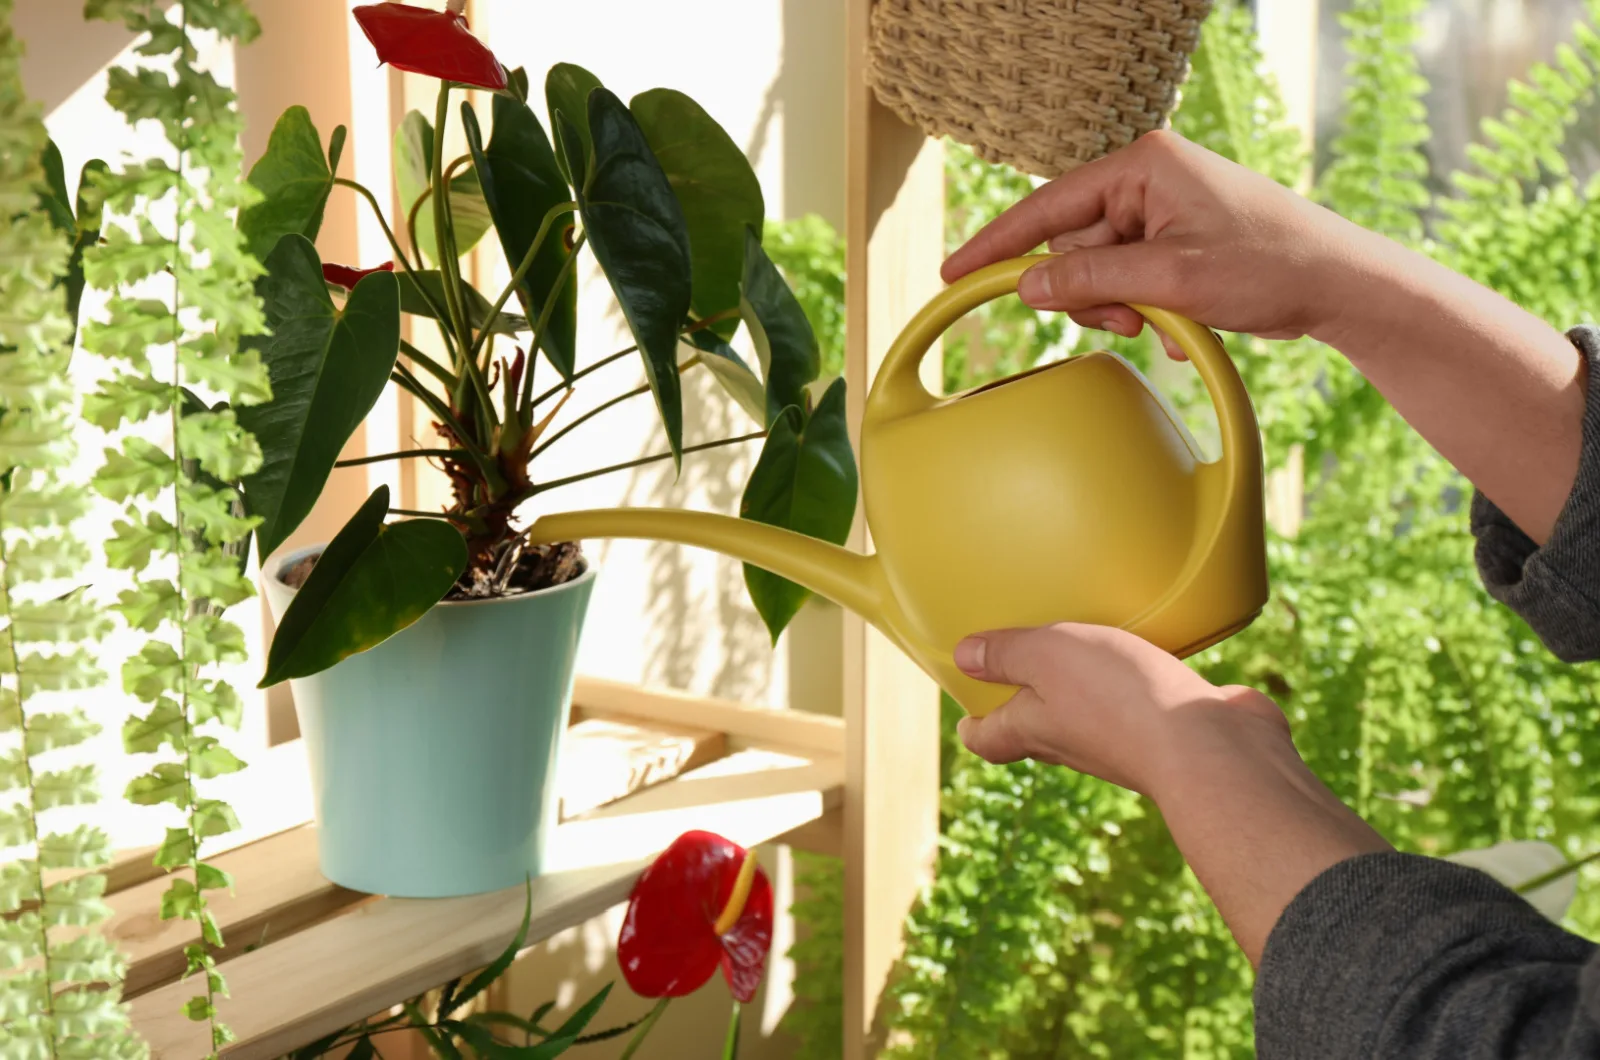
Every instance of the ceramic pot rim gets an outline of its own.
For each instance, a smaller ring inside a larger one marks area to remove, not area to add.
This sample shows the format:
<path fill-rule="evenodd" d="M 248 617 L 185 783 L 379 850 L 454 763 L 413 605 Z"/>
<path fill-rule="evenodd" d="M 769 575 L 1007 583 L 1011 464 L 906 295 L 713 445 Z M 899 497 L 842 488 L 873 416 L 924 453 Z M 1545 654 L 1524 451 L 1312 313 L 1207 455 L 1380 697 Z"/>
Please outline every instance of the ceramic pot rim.
<path fill-rule="evenodd" d="M 561 584 L 542 589 L 504 596 L 461 600 L 441 600 L 432 606 L 453 608 L 479 607 L 508 604 L 569 590 L 595 578 L 597 574 L 597 567 L 588 557 L 584 557 L 585 569 L 579 576 Z M 327 548 L 328 543 L 319 543 L 302 547 L 285 554 L 282 558 L 272 565 L 266 577 L 293 596 L 298 594 L 299 589 L 283 582 L 279 576 L 289 565 L 311 554 L 319 553 Z"/>

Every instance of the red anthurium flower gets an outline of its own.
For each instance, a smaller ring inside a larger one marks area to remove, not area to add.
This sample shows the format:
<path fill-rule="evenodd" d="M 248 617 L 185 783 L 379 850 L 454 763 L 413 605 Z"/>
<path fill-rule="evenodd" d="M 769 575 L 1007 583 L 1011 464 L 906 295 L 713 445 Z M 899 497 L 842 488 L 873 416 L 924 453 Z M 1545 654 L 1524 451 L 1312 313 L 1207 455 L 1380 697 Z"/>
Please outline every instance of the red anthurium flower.
<path fill-rule="evenodd" d="M 469 31 L 464 16 L 454 11 L 438 11 L 396 3 L 378 3 L 353 8 L 353 14 L 383 62 L 402 70 L 454 82 L 495 90 L 507 88 L 507 73 L 490 50 Z"/>
<path fill-rule="evenodd" d="M 326 262 L 322 267 L 323 275 L 326 282 L 352 290 L 361 279 L 368 275 L 378 272 L 394 272 L 395 264 L 391 261 L 370 269 L 363 270 L 348 266 Z"/>
<path fill-rule="evenodd" d="M 772 938 L 773 899 L 770 882 L 749 851 L 720 836 L 693 830 L 679 837 L 636 881 L 618 941 L 618 959 L 630 988 L 642 998 L 683 997 L 701 988 L 721 966 L 734 998 L 745 1004 L 753 998 L 761 979 Z"/>

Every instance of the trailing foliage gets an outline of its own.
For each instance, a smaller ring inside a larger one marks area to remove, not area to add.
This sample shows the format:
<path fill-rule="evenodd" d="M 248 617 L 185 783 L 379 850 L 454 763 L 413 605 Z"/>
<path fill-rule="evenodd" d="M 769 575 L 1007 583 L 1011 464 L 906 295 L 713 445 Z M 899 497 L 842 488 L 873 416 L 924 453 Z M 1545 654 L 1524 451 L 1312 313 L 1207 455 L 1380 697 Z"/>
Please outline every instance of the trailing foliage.
<path fill-rule="evenodd" d="M 0 0 L 0 289 L 0 734 L 0 789 L 16 799 L 0 810 L 0 846 L 26 852 L 0 867 L 0 1053 L 17 1060 L 55 1060 L 68 1057 L 137 1058 L 147 1052 L 131 1030 L 118 994 L 126 960 L 96 927 L 111 914 L 102 897 L 111 844 L 103 830 L 83 823 L 69 830 L 50 827 L 58 809 L 97 802 L 98 782 L 94 768 L 63 761 L 56 752 L 83 744 L 99 731 L 80 704 L 103 679 L 92 650 L 106 625 L 81 583 L 89 556 L 75 534 L 84 509 L 81 484 L 73 482 L 75 401 L 67 374 L 74 334 L 80 249 L 96 225 L 94 211 L 67 198 L 59 153 L 48 140 L 38 107 L 25 99 L 20 80 L 21 47 L 11 28 L 12 1 Z"/>
<path fill-rule="evenodd" d="M 203 860 L 204 842 L 239 827 L 231 807 L 204 794 L 199 782 L 245 767 L 214 733 L 218 727 L 237 728 L 243 700 L 215 669 L 245 659 L 244 635 L 222 612 L 254 595 L 243 561 L 254 520 L 244 517 L 235 483 L 259 467 L 261 450 L 239 421 L 234 407 L 261 402 L 271 391 L 257 353 L 241 349 L 241 341 L 262 331 L 265 318 L 252 286 L 260 270 L 233 218 L 258 198 L 242 179 L 239 137 L 242 126 L 234 95 L 198 65 L 196 34 L 205 31 L 247 43 L 259 28 L 240 0 L 181 0 L 170 8 L 152 0 L 90 0 L 88 15 L 118 21 L 140 37 L 140 66 L 110 70 L 107 101 L 129 121 L 156 120 L 173 150 L 99 178 L 97 187 L 117 219 L 85 257 L 86 280 L 111 295 L 105 318 L 84 327 L 83 347 L 112 365 L 110 376 L 85 404 L 93 421 L 121 436 L 95 478 L 98 492 L 125 508 L 106 547 L 107 561 L 137 579 L 115 608 L 131 626 L 151 636 L 122 669 L 124 688 L 145 706 L 123 729 L 126 751 L 160 758 L 127 788 L 126 798 L 139 805 L 173 807 L 178 819 L 155 854 L 155 864 L 172 872 L 159 915 L 194 922 L 196 937 L 185 949 L 187 973 L 198 977 L 195 996 L 183 1008 L 189 1019 L 209 1025 L 214 1050 L 231 1040 L 215 1006 L 226 990 L 211 951 L 224 944 L 206 894 L 233 886 L 228 874 Z"/>
<path fill-rule="evenodd" d="M 1547 839 L 1575 860 L 1600 845 L 1596 799 L 1585 777 L 1600 751 L 1600 712 L 1583 674 L 1552 659 L 1522 622 L 1487 596 L 1476 578 L 1464 504 L 1470 488 L 1341 357 L 1313 342 L 1277 343 L 1227 336 L 1266 431 L 1268 465 L 1282 468 L 1294 446 L 1305 451 L 1306 516 L 1295 538 L 1269 540 L 1273 601 L 1253 628 L 1192 661 L 1212 681 L 1262 687 L 1284 707 L 1311 768 L 1401 849 L 1441 855 L 1513 839 Z M 912 916 L 887 1018 L 898 1057 L 1230 1057 L 1251 1055 L 1250 970 L 1154 813 L 1103 783 L 1027 763 L 995 768 L 955 750 L 944 795 L 945 835 L 936 881 Z M 1430 199 L 1423 93 L 1413 53 L 1419 0 L 1357 0 L 1345 21 L 1351 80 L 1341 133 L 1313 194 L 1331 208 L 1432 254 L 1562 326 L 1593 318 L 1600 290 L 1593 268 L 1600 215 L 1595 184 L 1577 182 L 1561 148 L 1600 71 L 1600 35 L 1582 23 L 1551 65 L 1534 67 L 1499 120 L 1488 122 L 1467 172 L 1449 176 L 1450 196 Z M 1249 17 L 1234 4 L 1220 4 L 1208 22 L 1174 126 L 1188 137 L 1291 186 L 1309 181 L 1297 133 L 1285 126 L 1275 89 L 1261 73 Z M 954 243 L 1025 191 L 1017 176 L 995 171 L 952 147 L 948 174 Z M 983 381 L 971 366 L 1009 372 L 1053 353 L 1041 320 L 1012 301 L 1010 328 L 992 326 L 973 357 L 949 370 L 952 387 Z M 1565 925 L 1591 937 L 1600 931 L 1600 905 L 1587 867 Z M 1148 366 L 1152 345 L 1067 333 L 1061 343 L 1077 351 L 1106 343 Z M 1202 437 L 1211 417 L 1202 391 L 1194 386 L 1173 396 Z M 837 969 L 802 962 L 796 992 Z M 825 1026 L 815 1011 L 793 1027 Z"/>

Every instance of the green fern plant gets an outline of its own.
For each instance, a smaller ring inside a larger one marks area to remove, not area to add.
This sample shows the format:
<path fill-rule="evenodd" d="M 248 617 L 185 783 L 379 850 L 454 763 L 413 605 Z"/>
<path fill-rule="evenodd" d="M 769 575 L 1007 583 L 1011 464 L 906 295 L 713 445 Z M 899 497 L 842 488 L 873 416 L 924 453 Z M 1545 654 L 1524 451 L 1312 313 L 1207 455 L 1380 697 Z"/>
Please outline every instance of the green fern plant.
<path fill-rule="evenodd" d="M 89 555 L 75 536 L 75 523 L 85 512 L 81 488 L 70 480 L 75 404 L 66 373 L 74 337 L 81 235 L 92 240 L 93 210 L 75 217 L 64 188 L 59 155 L 48 141 L 38 108 L 25 98 L 20 79 L 21 47 L 11 28 L 12 0 L 0 0 L 0 214 L 6 221 L 0 232 L 0 453 L 0 729 L 10 746 L 0 755 L 0 790 L 16 793 L 18 801 L 0 811 L 0 846 L 29 849 L 30 855 L 0 865 L 0 1055 L 26 1060 L 92 1056 L 122 1060 L 145 1056 L 118 995 L 126 961 L 107 937 L 95 929 L 111 912 L 102 900 L 110 843 L 104 831 L 85 823 L 66 831 L 48 828 L 55 809 L 97 802 L 99 785 L 93 766 L 62 763 L 53 752 L 81 745 L 99 731 L 84 710 L 61 692 L 80 694 L 102 682 L 92 649 L 106 625 L 80 583 Z"/>
<path fill-rule="evenodd" d="M 262 268 L 246 251 L 232 216 L 257 196 L 241 177 L 240 120 L 234 95 L 196 65 L 195 31 L 248 42 L 259 28 L 240 0 L 182 0 L 171 8 L 149 0 L 89 0 L 88 16 L 120 21 L 141 39 L 137 54 L 171 61 L 171 74 L 153 64 L 111 70 L 106 100 L 130 122 L 158 120 L 172 148 L 171 155 L 130 165 L 97 181 L 106 206 L 120 219 L 84 258 L 87 282 L 112 294 L 105 318 L 84 328 L 84 347 L 117 367 L 84 407 L 97 426 L 122 432 L 121 448 L 109 449 L 94 482 L 100 493 L 126 508 L 105 548 L 109 564 L 136 575 L 137 586 L 122 592 L 116 611 L 151 639 L 122 668 L 123 687 L 146 707 L 123 728 L 126 751 L 163 757 L 126 789 L 134 804 L 174 806 L 183 822 L 168 829 L 154 861 L 173 874 L 160 906 L 161 918 L 193 920 L 197 939 L 186 948 L 187 971 L 200 979 L 184 1009 L 189 1019 L 209 1024 L 214 1050 L 232 1038 L 215 1005 L 226 989 L 211 951 L 224 943 L 206 893 L 232 887 L 227 873 L 202 859 L 204 841 L 239 827 L 231 807 L 202 793 L 199 782 L 244 768 L 213 731 L 239 725 L 243 701 L 215 667 L 245 660 L 244 634 L 221 613 L 253 595 L 241 556 L 254 522 L 243 516 L 233 483 L 260 466 L 260 449 L 236 419 L 232 405 L 259 403 L 270 395 L 267 375 L 255 352 L 241 351 L 241 339 L 263 332 L 263 314 L 252 285 Z M 166 210 L 175 221 L 157 222 Z"/>
<path fill-rule="evenodd" d="M 1282 467 L 1292 446 L 1305 450 L 1306 518 L 1295 538 L 1269 541 L 1274 599 L 1255 626 L 1193 661 L 1211 681 L 1261 686 L 1286 708 L 1305 757 L 1331 787 L 1403 849 L 1440 855 L 1512 839 L 1546 839 L 1576 859 L 1600 846 L 1600 805 L 1585 778 L 1600 757 L 1600 708 L 1581 672 L 1552 660 L 1521 621 L 1488 598 L 1476 580 L 1463 504 L 1469 488 L 1338 354 L 1313 342 L 1270 343 L 1226 336 L 1264 425 L 1269 466 Z M 950 756 L 937 880 L 908 922 L 906 950 L 886 1012 L 896 1056 L 1049 1060 L 1078 1056 L 1249 1057 L 1251 972 L 1155 814 L 1095 782 L 1029 764 L 992 768 L 957 750 Z M 1600 78 L 1600 34 L 1584 22 L 1550 64 L 1535 66 L 1471 153 L 1469 168 L 1442 181 L 1428 171 L 1425 85 L 1413 54 L 1421 0 L 1356 0 L 1344 20 L 1350 83 L 1340 133 L 1312 194 L 1330 208 L 1431 254 L 1560 325 L 1592 319 L 1599 296 L 1600 185 L 1577 181 L 1561 150 Z M 1174 126 L 1187 137 L 1292 187 L 1311 183 L 1307 159 L 1261 64 L 1248 12 L 1225 2 L 1210 16 Z M 982 322 L 981 346 L 1006 354 L 963 358 L 959 342 L 947 342 L 947 386 L 957 389 L 1032 363 L 1046 352 L 1040 318 L 1014 302 Z M 951 149 L 948 176 L 951 242 L 960 241 L 1026 190 L 1024 179 Z M 1590 867 L 1565 923 L 1589 936 L 1600 932 L 1600 900 Z M 1152 344 L 1088 335 L 1069 344 L 1074 350 L 1105 344 L 1149 365 Z M 1202 437 L 1211 414 L 1202 391 L 1194 386 L 1173 396 Z M 838 970 L 802 961 L 796 986 Z M 1040 868 L 1046 858 L 1072 869 L 1056 879 Z M 814 1011 L 801 1026 L 825 1026 Z"/>

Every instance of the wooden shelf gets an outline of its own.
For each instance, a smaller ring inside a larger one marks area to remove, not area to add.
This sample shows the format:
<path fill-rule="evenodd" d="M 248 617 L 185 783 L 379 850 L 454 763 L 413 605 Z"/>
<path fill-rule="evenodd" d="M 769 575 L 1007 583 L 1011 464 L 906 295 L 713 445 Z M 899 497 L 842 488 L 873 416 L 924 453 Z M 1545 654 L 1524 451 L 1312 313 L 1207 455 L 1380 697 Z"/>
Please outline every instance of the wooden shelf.
<path fill-rule="evenodd" d="M 611 762 L 607 768 L 563 770 L 563 797 L 585 810 L 563 822 L 553 843 L 554 870 L 534 881 L 530 946 L 624 901 L 636 876 L 652 856 L 687 829 L 708 829 L 751 847 L 814 823 L 840 804 L 844 782 L 843 727 L 837 720 L 645 692 L 629 687 L 587 681 L 580 685 L 578 719 L 569 735 L 568 762 Z M 220 1002 L 221 1015 L 239 1037 L 223 1054 L 231 1060 L 269 1059 L 489 963 L 513 937 L 524 908 L 523 888 L 457 899 L 411 900 L 368 896 L 332 885 L 317 870 L 314 829 L 293 820 L 277 831 L 207 859 L 234 874 L 238 896 L 216 895 L 213 910 L 230 945 L 218 954 L 234 997 Z M 196 984 L 177 981 L 193 925 L 159 921 L 155 911 L 166 882 L 156 873 L 135 870 L 143 851 L 114 873 L 110 932 L 132 957 L 127 986 L 136 1024 L 159 1060 L 189 1060 L 207 1054 L 206 1026 L 189 1021 L 180 1010 Z M 266 785 L 282 793 L 307 782 L 295 774 L 296 745 L 286 745 L 273 765 L 285 774 Z"/>

